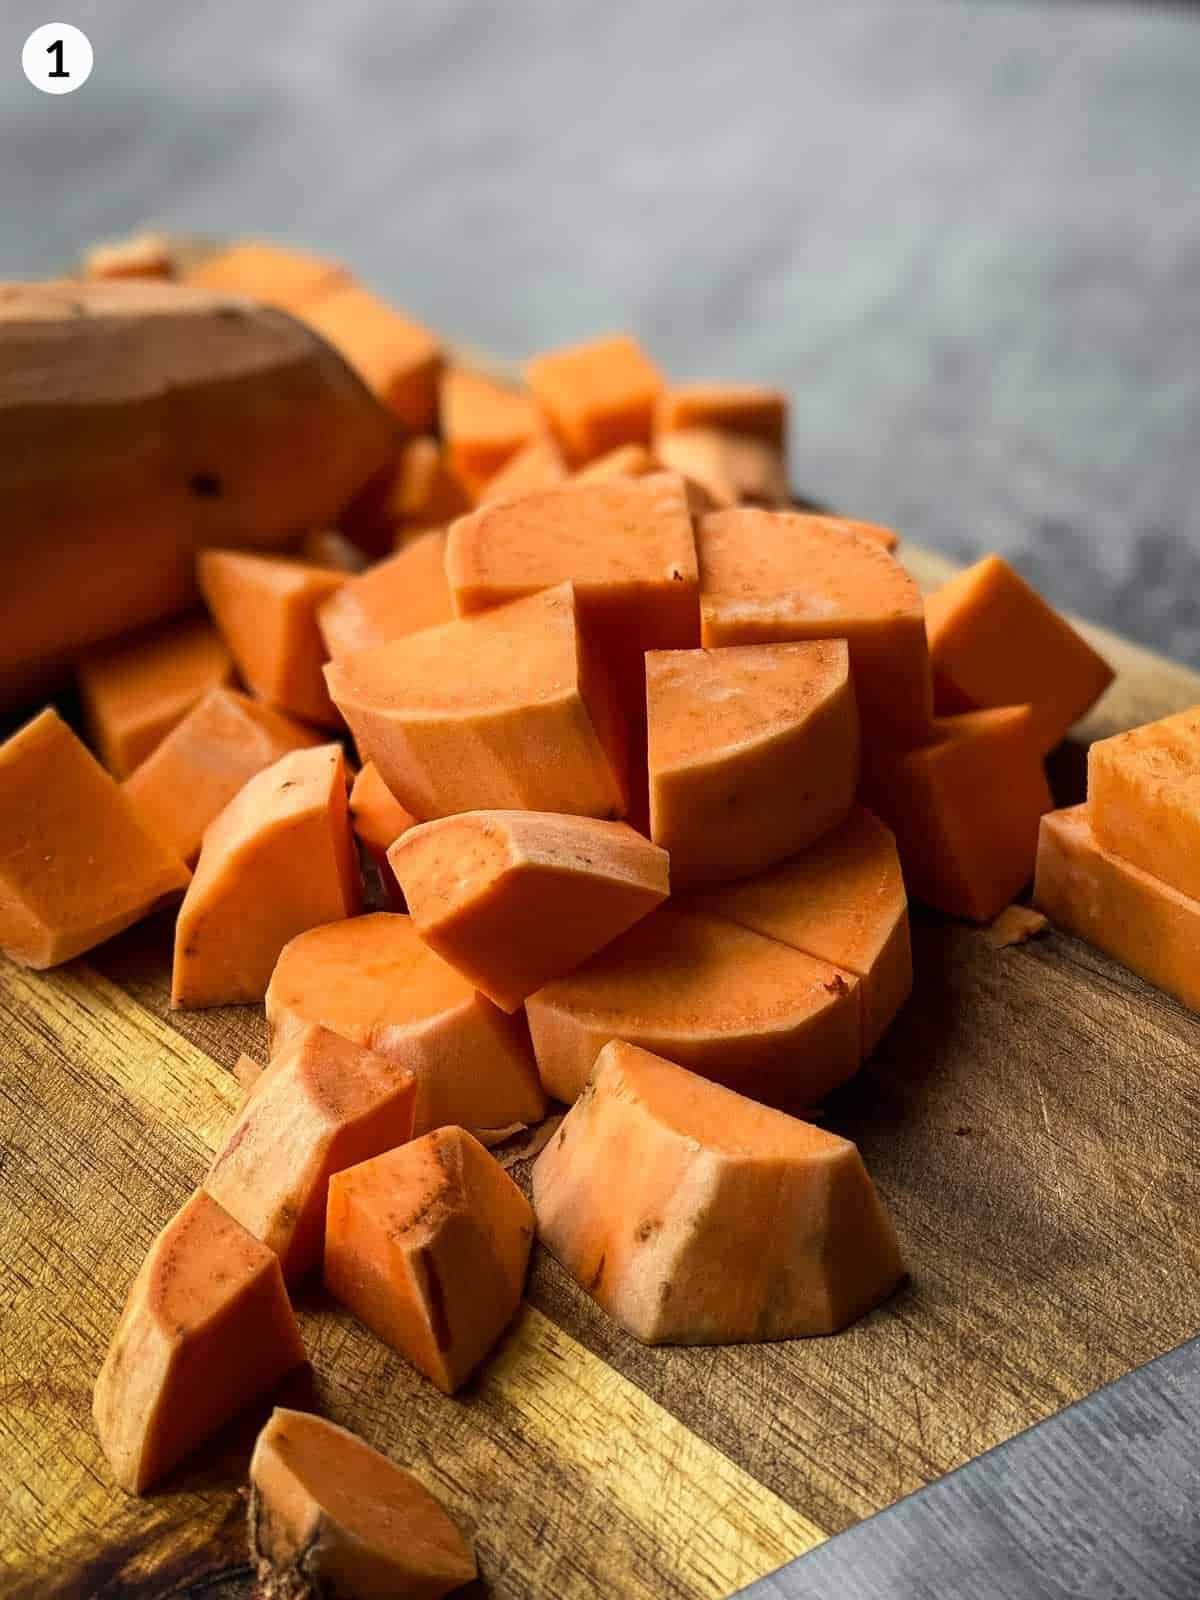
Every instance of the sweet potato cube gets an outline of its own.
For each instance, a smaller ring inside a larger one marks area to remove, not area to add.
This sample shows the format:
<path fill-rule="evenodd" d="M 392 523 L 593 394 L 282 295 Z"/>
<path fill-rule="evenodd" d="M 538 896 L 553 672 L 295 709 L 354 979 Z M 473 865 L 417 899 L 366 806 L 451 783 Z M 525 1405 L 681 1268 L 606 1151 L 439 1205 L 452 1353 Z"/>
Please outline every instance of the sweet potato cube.
<path fill-rule="evenodd" d="M 324 1273 L 328 1290 L 381 1338 L 448 1395 L 462 1386 L 497 1342 L 520 1305 L 533 1235 L 533 1212 L 519 1188 L 483 1146 L 461 1127 L 446 1127 L 336 1175 L 330 1182 Z"/>
<path fill-rule="evenodd" d="M 741 878 L 794 854 L 843 820 L 853 803 L 859 777 L 859 732 L 846 643 L 842 639 L 706 650 L 649 652 L 646 657 L 651 837 L 670 853 L 673 884 Z"/>
<path fill-rule="evenodd" d="M 669 894 L 667 854 L 624 823 L 525 811 L 476 811 L 417 825 L 400 837 L 387 853 L 417 930 L 426 943 L 503 1010 L 511 1012 L 548 980 L 572 970 L 660 904 Z"/>
<path fill-rule="evenodd" d="M 572 586 L 564 584 L 479 616 L 433 628 L 335 659 L 326 670 L 331 695 L 352 729 L 363 759 L 373 761 L 387 786 L 405 808 L 420 820 L 480 808 L 546 810 L 607 817 L 623 814 L 623 739 L 608 678 L 580 628 Z"/>
<path fill-rule="evenodd" d="M 650 1053 L 617 1039 L 602 1050 L 588 1085 L 534 1165 L 533 1192 L 538 1235 L 582 1287 L 633 1336 L 646 1343 L 713 1344 L 784 1339 L 837 1332 L 878 1305 L 899 1283 L 905 1272 L 894 1230 L 852 1142 L 754 1102 Z"/>
<path fill-rule="evenodd" d="M 445 441 L 450 467 L 472 496 L 476 497 L 521 449 L 543 431 L 542 419 L 532 399 L 518 388 L 496 382 L 481 373 L 461 368 L 452 368 L 443 374 L 439 388 L 439 411 L 442 437 Z"/>
<path fill-rule="evenodd" d="M 262 1000 L 280 951 L 298 932 L 356 913 L 361 903 L 361 881 L 348 818 L 345 764 L 341 746 L 331 744 L 289 753 L 249 781 L 213 822 L 205 834 L 199 861 L 176 924 L 171 1003 L 177 1007 L 197 1007 Z"/>
<path fill-rule="evenodd" d="M 430 331 L 357 285 L 353 283 L 336 287 L 303 307 L 303 319 L 336 349 L 408 431 L 418 434 L 431 432 L 437 413 L 437 386 L 442 358 L 440 343 Z"/>
<path fill-rule="evenodd" d="M 655 438 L 654 451 L 664 467 L 679 473 L 700 486 L 714 507 L 730 507 L 745 503 L 773 507 L 785 506 L 792 500 L 783 451 L 762 439 L 709 427 L 687 427 L 658 433 Z"/>
<path fill-rule="evenodd" d="M 661 466 L 649 448 L 640 444 L 627 444 L 605 453 L 577 470 L 572 476 L 572 481 L 580 484 L 624 477 L 638 478 L 661 470 Z"/>
<path fill-rule="evenodd" d="M 448 1123 L 485 1130 L 535 1122 L 545 1114 L 545 1101 L 534 1068 L 524 1021 L 504 1014 L 422 941 L 409 916 L 375 913 L 311 930 L 292 941 L 282 952 L 266 994 L 266 1011 L 273 1051 L 278 1052 L 306 1022 L 316 1022 L 411 1071 L 418 1079 L 414 1129 L 418 1135 Z"/>
<path fill-rule="evenodd" d="M 947 713 L 1025 703 L 1031 704 L 1041 749 L 1048 753 L 1112 682 L 1113 670 L 1070 624 L 999 556 L 992 553 L 945 583 L 926 599 L 926 619 L 938 711 Z"/>
<path fill-rule="evenodd" d="M 1089 818 L 1099 844 L 1193 899 L 1200 899 L 1200 710 L 1198 706 L 1092 744 L 1088 760 Z"/>
<path fill-rule="evenodd" d="M 317 609 L 317 623 L 329 657 L 337 658 L 454 620 L 454 607 L 444 565 L 445 535 L 441 530 L 429 530 L 414 537 L 397 552 L 335 590 Z"/>
<path fill-rule="evenodd" d="M 476 1577 L 476 1563 L 470 1547 L 435 1498 L 411 1475 L 348 1431 L 312 1414 L 277 1408 L 258 1438 L 250 1467 L 249 1544 L 262 1594 L 288 1596 L 323 1595 L 385 1597 L 389 1600 L 437 1600 Z"/>
<path fill-rule="evenodd" d="M 480 503 L 488 503 L 555 487 L 567 481 L 568 473 L 562 453 L 552 437 L 541 434 L 531 440 L 515 453 L 502 469 L 489 479 L 477 498 Z"/>
<path fill-rule="evenodd" d="M 207 1193 L 198 1190 L 156 1238 L 132 1286 L 94 1389 L 93 1415 L 102 1447 L 120 1486 L 134 1495 L 144 1492 L 252 1402 L 307 1360 L 275 1253 L 252 1236 Z"/>
<path fill-rule="evenodd" d="M 0 745 L 0 950 L 27 967 L 48 968 L 77 956 L 183 894 L 190 876 L 181 858 L 160 844 L 123 792 L 55 712 L 48 708 Z"/>
<path fill-rule="evenodd" d="M 318 298 L 350 283 L 350 275 L 343 266 L 310 254 L 254 241 L 240 241 L 201 260 L 183 274 L 186 282 L 215 291 L 242 294 L 289 312 L 303 314 Z"/>
<path fill-rule="evenodd" d="M 541 1080 L 548 1093 L 570 1104 L 579 1096 L 601 1049 L 612 1038 L 623 1038 L 759 1100 L 787 1107 L 811 1106 L 855 1072 L 862 1056 L 859 979 L 841 969 L 720 918 L 662 906 L 571 974 L 550 982 L 528 1000 L 526 1008 Z"/>
<path fill-rule="evenodd" d="M 581 465 L 621 445 L 630 443 L 650 445 L 655 405 L 664 385 L 661 374 L 632 337 L 617 334 L 541 355 L 528 362 L 526 375 L 529 388 L 575 465 Z"/>
<path fill-rule="evenodd" d="M 785 449 L 788 414 L 787 397 L 781 390 L 758 385 L 727 383 L 691 383 L 670 388 L 660 397 L 655 418 L 656 434 L 682 429 L 703 428 L 760 439 L 781 452 Z"/>

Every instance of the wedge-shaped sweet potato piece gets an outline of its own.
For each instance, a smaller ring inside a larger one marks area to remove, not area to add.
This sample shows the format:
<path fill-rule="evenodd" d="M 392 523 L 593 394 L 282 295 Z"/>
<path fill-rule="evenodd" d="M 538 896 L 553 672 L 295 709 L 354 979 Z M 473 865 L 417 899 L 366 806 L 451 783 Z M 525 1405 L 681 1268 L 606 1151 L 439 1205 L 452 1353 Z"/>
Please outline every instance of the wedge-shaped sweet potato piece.
<path fill-rule="evenodd" d="M 213 822 L 204 837 L 200 858 L 176 925 L 171 1004 L 177 1007 L 196 1007 L 262 1000 L 281 949 L 299 932 L 357 912 L 361 902 L 361 881 L 348 817 L 345 764 L 341 747 L 331 744 L 290 753 L 249 781 Z"/>
<path fill-rule="evenodd" d="M 477 498 L 480 503 L 487 503 L 554 487 L 568 480 L 568 471 L 560 449 L 549 434 L 539 434 L 517 451 L 501 470 L 489 479 Z"/>
<path fill-rule="evenodd" d="M 573 462 L 581 465 L 625 443 L 650 444 L 655 405 L 663 387 L 662 375 L 632 337 L 617 334 L 540 355 L 529 361 L 525 375 L 530 389 Z"/>
<path fill-rule="evenodd" d="M 1104 847 L 1192 899 L 1200 899 L 1200 705 L 1092 744 L 1088 758 L 1089 819 L 1097 839 Z"/>
<path fill-rule="evenodd" d="M 518 808 L 610 817 L 623 813 L 622 738 L 609 680 L 580 627 L 572 586 L 564 584 L 478 617 L 454 622 L 334 660 L 326 671 L 331 694 L 352 729 L 362 756 L 375 764 L 387 786 L 406 809 L 422 820 L 464 810 Z"/>
<path fill-rule="evenodd" d="M 190 876 L 181 858 L 169 850 L 150 832 L 127 797 L 54 711 L 48 708 L 0 745 L 0 949 L 23 965 L 45 969 L 75 957 L 183 894 Z"/>
<path fill-rule="evenodd" d="M 673 884 L 732 879 L 760 870 L 800 850 L 844 819 L 853 803 L 859 776 L 859 728 L 845 640 L 820 641 L 646 654 L 651 837 L 670 853 Z"/>
<path fill-rule="evenodd" d="M 242 294 L 289 312 L 303 314 L 304 309 L 325 294 L 350 283 L 349 271 L 339 264 L 304 252 L 246 239 L 205 257 L 185 271 L 185 281 L 210 290 Z"/>
<path fill-rule="evenodd" d="M 281 954 L 266 995 L 266 1014 L 275 1053 L 307 1022 L 316 1022 L 413 1071 L 417 1079 L 416 1134 L 450 1123 L 486 1130 L 539 1121 L 546 1111 L 522 1018 L 507 1017 L 423 942 L 408 916 L 377 913 L 311 930 L 292 941 Z"/>
<path fill-rule="evenodd" d="M 707 428 L 763 440 L 780 452 L 785 448 L 788 412 L 787 397 L 782 391 L 760 385 L 698 382 L 672 387 L 660 397 L 655 416 L 656 434 L 679 429 Z"/>
<path fill-rule="evenodd" d="M 396 553 L 340 587 L 320 604 L 316 618 L 328 655 L 334 659 L 448 622 L 454 619 L 453 599 L 445 573 L 445 534 L 437 529 L 418 534 Z"/>
<path fill-rule="evenodd" d="M 259 1436 L 251 1462 L 248 1528 L 251 1556 L 262 1595 L 287 1600 L 313 1600 L 322 1595 L 354 1597 L 358 1600 L 436 1600 L 474 1579 L 477 1569 L 471 1548 L 436 1499 L 413 1476 L 348 1431 L 316 1415 L 277 1408 Z"/>
<path fill-rule="evenodd" d="M 856 805 L 843 823 L 799 855 L 755 876 L 692 896 L 696 908 L 724 917 L 859 976 L 865 1055 L 873 1049 L 912 990 L 913 970 L 907 899 L 895 838 L 889 829 L 864 807 Z"/>
<path fill-rule="evenodd" d="M 197 1191 L 156 1238 L 132 1286 L 94 1389 L 93 1415 L 102 1446 L 118 1483 L 131 1494 L 144 1492 L 253 1401 L 264 1395 L 307 1358 L 282 1279 L 278 1257 L 243 1228 L 207 1192 Z"/>
<path fill-rule="evenodd" d="M 330 1292 L 445 1393 L 453 1393 L 467 1380 L 499 1339 L 520 1304 L 534 1229 L 531 1208 L 518 1187 L 480 1143 L 460 1127 L 446 1127 L 334 1176 L 330 1183 L 324 1274 Z"/>
<path fill-rule="evenodd" d="M 335 287 L 304 306 L 301 313 L 306 323 L 337 349 L 368 386 L 410 432 L 420 434 L 432 431 L 437 411 L 437 384 L 442 356 L 439 340 L 427 329 L 354 283 Z"/>
<path fill-rule="evenodd" d="M 648 447 L 642 444 L 626 444 L 609 451 L 576 470 L 571 480 L 580 484 L 624 477 L 641 477 L 661 470 L 661 465 Z"/>
<path fill-rule="evenodd" d="M 664 466 L 699 484 L 715 507 L 729 507 L 744 503 L 772 507 L 786 506 L 792 499 L 783 451 L 762 439 L 709 427 L 694 426 L 657 433 L 654 446 L 655 454 Z"/>
<path fill-rule="evenodd" d="M 474 498 L 519 451 L 545 429 L 541 416 L 530 396 L 514 386 L 498 383 L 484 374 L 463 368 L 451 368 L 443 374 L 439 388 L 439 416 L 450 467 Z"/>
<path fill-rule="evenodd" d="M 203 1186 L 226 1211 L 279 1256 L 286 1281 L 294 1282 L 320 1263 L 322 1255 L 328 1182 L 332 1174 L 402 1144 L 411 1138 L 416 1096 L 415 1078 L 407 1069 L 315 1024 L 299 1029 L 267 1066 L 212 1164 Z"/>
<path fill-rule="evenodd" d="M 663 906 L 568 976 L 554 980 L 528 999 L 526 1008 L 541 1080 L 548 1093 L 570 1104 L 580 1093 L 601 1049 L 612 1038 L 623 1038 L 759 1100 L 787 1107 L 811 1106 L 856 1071 L 862 1054 L 859 979 L 839 968 L 725 920 L 701 913 Z"/>
<path fill-rule="evenodd" d="M 287 753 L 320 743 L 322 735 L 277 711 L 234 690 L 222 687 L 211 690 L 129 777 L 122 788 L 148 829 L 190 865 L 198 856 L 204 832 L 246 782 Z"/>
<path fill-rule="evenodd" d="M 847 639 L 865 740 L 907 745 L 929 737 L 932 691 L 922 600 L 914 582 L 880 544 L 836 519 L 743 508 L 702 517 L 697 534 L 701 579 L 702 643 L 707 647 L 834 637 Z"/>
<path fill-rule="evenodd" d="M 551 978 L 569 972 L 667 899 L 669 888 L 667 854 L 624 823 L 527 811 L 476 811 L 417 825 L 400 837 L 387 853 L 418 933 L 433 949 L 503 1010 L 511 1012 Z"/>
<path fill-rule="evenodd" d="M 588 1084 L 534 1165 L 533 1194 L 539 1237 L 588 1293 L 629 1332 L 645 1343 L 712 1344 L 783 1339 L 837 1332 L 878 1305 L 905 1274 L 896 1237 L 853 1143 L 752 1101 L 619 1039 L 602 1050 Z"/>

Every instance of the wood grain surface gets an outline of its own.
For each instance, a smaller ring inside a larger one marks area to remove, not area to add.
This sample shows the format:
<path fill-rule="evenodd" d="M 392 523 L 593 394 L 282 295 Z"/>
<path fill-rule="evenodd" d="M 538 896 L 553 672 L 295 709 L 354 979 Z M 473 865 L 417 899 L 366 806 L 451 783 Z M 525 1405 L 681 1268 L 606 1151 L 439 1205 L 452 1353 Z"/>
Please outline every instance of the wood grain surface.
<path fill-rule="evenodd" d="M 997 951 L 983 931 L 916 913 L 917 992 L 865 1071 L 824 1109 L 829 1125 L 857 1140 L 898 1225 L 912 1280 L 884 1307 L 838 1338 L 709 1350 L 645 1350 L 608 1321 L 547 1256 L 536 1259 L 526 1307 L 495 1359 L 459 1399 L 445 1399 L 315 1289 L 301 1298 L 300 1312 L 314 1372 L 295 1403 L 313 1403 L 414 1469 L 477 1541 L 485 1591 L 498 1596 L 720 1597 L 1198 1331 L 1200 1224 L 1194 1153 L 1200 1140 L 1200 1021 L 1088 947 L 1056 934 Z M 130 1280 L 149 1241 L 197 1180 L 240 1094 L 230 1070 L 240 1050 L 262 1054 L 266 1035 L 258 1007 L 174 1014 L 168 1010 L 169 922 L 158 918 L 67 968 L 44 976 L 0 966 L 0 1593 L 23 1598 L 250 1594 L 237 1490 L 256 1418 L 233 1429 L 161 1491 L 137 1502 L 113 1489 L 89 1419 L 92 1382 Z M 1093 737 L 1200 700 L 1200 677 L 1093 629 L 1119 679 L 1081 731 Z M 1083 745 L 1066 745 L 1052 763 L 1061 802 L 1081 793 Z M 946 570 L 935 558 L 907 548 L 908 565 L 927 584 Z"/>

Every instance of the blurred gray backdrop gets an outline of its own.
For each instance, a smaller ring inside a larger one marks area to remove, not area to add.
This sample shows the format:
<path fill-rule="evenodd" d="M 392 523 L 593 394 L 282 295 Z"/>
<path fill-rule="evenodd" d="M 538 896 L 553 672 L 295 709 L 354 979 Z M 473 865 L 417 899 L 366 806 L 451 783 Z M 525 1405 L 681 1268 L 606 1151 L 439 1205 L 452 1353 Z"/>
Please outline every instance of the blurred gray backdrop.
<path fill-rule="evenodd" d="M 1200 14 L 1146 6 L 761 0 L 579 4 L 561 0 L 207 0 L 3 2 L 0 12 L 0 272 L 16 277 L 60 269 L 87 242 L 148 221 L 186 230 L 269 235 L 342 255 L 373 285 L 447 333 L 514 359 L 545 345 L 628 324 L 673 374 L 770 379 L 794 395 L 793 476 L 812 495 L 962 557 L 997 547 L 1062 603 L 1200 665 Z M 97 60 L 91 81 L 70 97 L 41 96 L 21 76 L 20 46 L 35 24 L 71 20 L 90 34 Z"/>

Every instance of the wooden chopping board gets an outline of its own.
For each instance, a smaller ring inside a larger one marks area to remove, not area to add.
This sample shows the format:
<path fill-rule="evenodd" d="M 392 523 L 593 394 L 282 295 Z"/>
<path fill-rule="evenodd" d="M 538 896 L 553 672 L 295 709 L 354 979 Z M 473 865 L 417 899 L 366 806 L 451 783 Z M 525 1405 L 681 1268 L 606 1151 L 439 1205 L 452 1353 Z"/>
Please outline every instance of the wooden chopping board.
<path fill-rule="evenodd" d="M 413 1468 L 475 1539 L 488 1594 L 544 1597 L 720 1597 L 1200 1330 L 1200 1020 L 1085 945 L 1058 934 L 995 951 L 981 931 L 916 913 L 917 992 L 867 1068 L 828 1108 L 828 1124 L 856 1140 L 897 1223 L 913 1278 L 887 1305 L 838 1338 L 709 1350 L 647 1350 L 628 1338 L 543 1254 L 536 1259 L 525 1309 L 479 1381 L 449 1401 L 315 1289 L 299 1305 L 319 1408 Z M 15 1597 L 231 1597 L 251 1594 L 238 1494 L 254 1424 L 227 1435 L 167 1489 L 136 1502 L 113 1488 L 90 1421 L 91 1385 L 129 1284 L 151 1238 L 196 1183 L 240 1096 L 230 1069 L 239 1052 L 264 1053 L 260 1007 L 174 1014 L 168 1009 L 170 923 L 161 918 L 46 976 L 0 962 L 0 1594 Z M 1087 630 L 1118 670 L 1117 682 L 1080 732 L 1094 738 L 1200 701 L 1200 676 L 1093 628 Z M 1060 804 L 1082 797 L 1084 744 L 1066 745 L 1051 764 Z M 950 570 L 937 558 L 905 546 L 906 564 L 928 586 Z"/>

